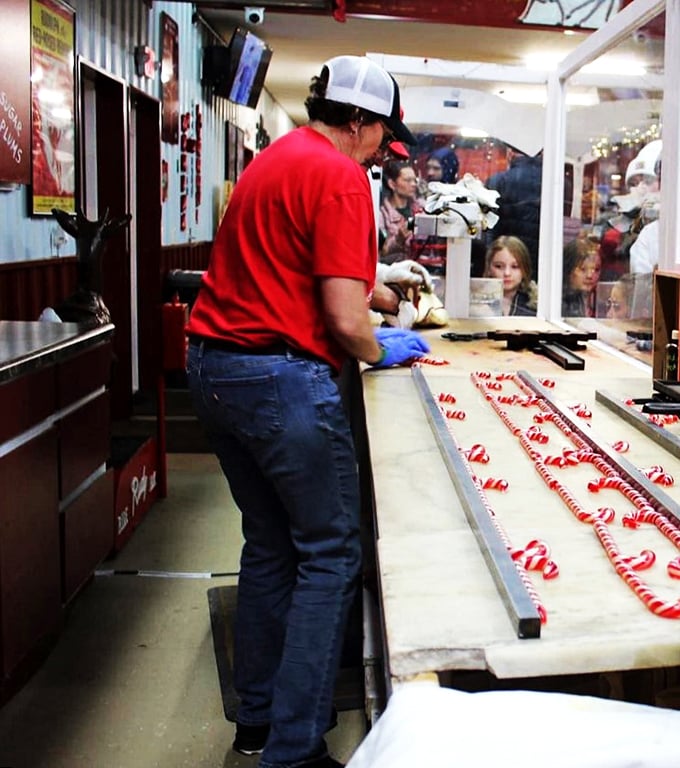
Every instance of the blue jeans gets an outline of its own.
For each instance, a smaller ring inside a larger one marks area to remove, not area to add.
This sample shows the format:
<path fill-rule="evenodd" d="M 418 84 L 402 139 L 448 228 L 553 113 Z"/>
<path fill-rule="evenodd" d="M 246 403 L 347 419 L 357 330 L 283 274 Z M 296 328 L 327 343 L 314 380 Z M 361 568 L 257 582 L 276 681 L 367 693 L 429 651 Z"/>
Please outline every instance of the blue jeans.
<path fill-rule="evenodd" d="M 234 647 L 234 680 L 241 702 L 236 719 L 244 725 L 272 724 L 260 768 L 293 768 L 327 753 L 323 736 L 329 725 L 335 683 L 349 610 L 356 591 L 361 562 L 358 471 L 351 432 L 330 367 L 321 361 L 307 359 L 289 351 L 274 355 L 251 355 L 220 350 L 192 342 L 189 348 L 187 374 L 195 409 L 210 438 L 241 515 L 245 542 L 241 557 Z"/>

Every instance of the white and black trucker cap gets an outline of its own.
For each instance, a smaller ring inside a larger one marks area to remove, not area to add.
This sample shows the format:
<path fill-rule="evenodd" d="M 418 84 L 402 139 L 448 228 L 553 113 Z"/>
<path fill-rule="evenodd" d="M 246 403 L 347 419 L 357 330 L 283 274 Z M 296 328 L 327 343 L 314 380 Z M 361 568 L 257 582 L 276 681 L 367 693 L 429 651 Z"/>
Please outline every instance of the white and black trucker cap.
<path fill-rule="evenodd" d="M 362 108 L 384 117 L 383 121 L 390 129 L 397 140 L 412 145 L 416 144 L 416 140 L 401 119 L 399 91 L 398 85 L 389 73 L 366 57 L 343 55 L 328 60 L 324 65 L 329 74 L 325 97 L 330 100 Z"/>

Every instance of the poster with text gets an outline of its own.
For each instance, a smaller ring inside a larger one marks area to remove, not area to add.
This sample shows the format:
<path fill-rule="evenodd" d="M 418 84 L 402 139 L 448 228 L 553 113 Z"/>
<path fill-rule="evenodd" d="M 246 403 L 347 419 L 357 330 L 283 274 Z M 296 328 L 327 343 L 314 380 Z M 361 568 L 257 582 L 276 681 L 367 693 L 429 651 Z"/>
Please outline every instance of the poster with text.
<path fill-rule="evenodd" d="M 71 213 L 75 212 L 75 128 L 74 105 L 74 43 L 75 11 L 60 0 L 31 0 L 32 128 L 32 169 L 31 180 L 32 190 L 31 215 L 51 215 L 52 208 L 56 207 Z"/>
<path fill-rule="evenodd" d="M 3 0 L 3 66 L 0 70 L 0 182 L 26 184 L 30 183 L 30 140 L 31 136 L 30 117 L 30 12 L 25 0 Z"/>
<path fill-rule="evenodd" d="M 178 25 L 172 18 L 165 13 L 161 13 L 161 31 L 162 45 L 161 70 L 162 100 L 162 117 L 161 136 L 163 141 L 173 144 L 179 143 L 179 58 Z"/>

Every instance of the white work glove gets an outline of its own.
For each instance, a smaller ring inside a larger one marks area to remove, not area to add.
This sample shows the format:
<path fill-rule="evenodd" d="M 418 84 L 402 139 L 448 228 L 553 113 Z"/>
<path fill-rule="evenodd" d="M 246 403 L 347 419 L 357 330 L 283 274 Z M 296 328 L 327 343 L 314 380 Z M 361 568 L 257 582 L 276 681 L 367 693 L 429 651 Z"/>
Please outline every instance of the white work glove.
<path fill-rule="evenodd" d="M 398 284 L 404 292 L 411 288 L 416 288 L 428 292 L 432 292 L 433 288 L 432 278 L 427 270 L 423 266 L 412 260 L 402 260 L 389 265 L 379 263 L 377 269 L 376 275 L 378 280 L 386 284 Z"/>

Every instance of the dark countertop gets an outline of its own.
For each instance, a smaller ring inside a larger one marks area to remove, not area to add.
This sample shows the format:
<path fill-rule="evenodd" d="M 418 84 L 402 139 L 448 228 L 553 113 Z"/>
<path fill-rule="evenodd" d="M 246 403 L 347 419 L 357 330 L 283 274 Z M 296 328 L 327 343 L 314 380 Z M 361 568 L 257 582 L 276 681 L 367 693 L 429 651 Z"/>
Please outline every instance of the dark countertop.
<path fill-rule="evenodd" d="M 0 384 L 42 367 L 70 357 L 84 349 L 111 337 L 114 331 L 114 325 L 110 324 L 93 328 L 74 323 L 66 323 L 35 321 L 0 321 Z"/>

